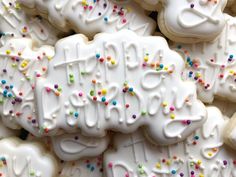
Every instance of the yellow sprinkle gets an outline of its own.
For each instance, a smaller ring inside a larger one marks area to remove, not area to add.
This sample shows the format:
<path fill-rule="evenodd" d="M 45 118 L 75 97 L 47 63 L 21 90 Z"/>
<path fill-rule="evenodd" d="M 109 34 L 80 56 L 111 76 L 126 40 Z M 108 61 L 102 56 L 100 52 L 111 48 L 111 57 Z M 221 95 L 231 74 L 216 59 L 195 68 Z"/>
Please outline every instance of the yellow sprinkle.
<path fill-rule="evenodd" d="M 106 89 L 102 89 L 101 93 L 104 95 L 107 94 L 107 90 Z"/>
<path fill-rule="evenodd" d="M 20 10 L 18 9 L 22 9 L 21 8 L 19 3 L 16 3 L 15 5 L 15 9 Z"/>
<path fill-rule="evenodd" d="M 164 69 L 165 70 L 167 71 L 168 70 L 168 66 L 165 66 Z"/>
<path fill-rule="evenodd" d="M 211 151 L 210 153 L 209 151 L 208 156 L 210 156 L 211 158 L 212 154 Z"/>
<path fill-rule="evenodd" d="M 167 102 L 163 102 L 162 105 L 164 107 L 165 107 L 169 104 Z"/>
<path fill-rule="evenodd" d="M 47 56 L 48 60 L 51 61 L 52 59 L 52 57 L 51 56 Z"/>
<path fill-rule="evenodd" d="M 196 73 L 197 78 L 198 77 L 201 77 L 201 73 Z"/>
<path fill-rule="evenodd" d="M 200 160 L 198 160 L 197 163 L 199 165 L 203 162 Z"/>
<path fill-rule="evenodd" d="M 170 116 L 171 119 L 175 119 L 175 114 L 171 113 Z"/>
<path fill-rule="evenodd" d="M 6 50 L 6 54 L 8 55 L 12 52 L 10 50 Z"/>
<path fill-rule="evenodd" d="M 169 160 L 167 160 L 166 163 L 168 166 L 171 165 L 171 161 Z"/>
<path fill-rule="evenodd" d="M 205 176 L 201 173 L 200 172 L 199 177 L 203 177 Z"/>
<path fill-rule="evenodd" d="M 144 59 L 145 63 L 146 62 L 149 60 L 148 56 L 145 56 Z"/>
<path fill-rule="evenodd" d="M 112 66 L 113 65 L 117 63 L 116 62 L 113 58 L 111 61 Z"/>
<path fill-rule="evenodd" d="M 162 164 L 158 163 L 156 164 L 156 168 L 161 169 L 161 165 Z"/>
<path fill-rule="evenodd" d="M 229 73 L 232 74 L 235 72 L 232 70 L 230 70 Z"/>

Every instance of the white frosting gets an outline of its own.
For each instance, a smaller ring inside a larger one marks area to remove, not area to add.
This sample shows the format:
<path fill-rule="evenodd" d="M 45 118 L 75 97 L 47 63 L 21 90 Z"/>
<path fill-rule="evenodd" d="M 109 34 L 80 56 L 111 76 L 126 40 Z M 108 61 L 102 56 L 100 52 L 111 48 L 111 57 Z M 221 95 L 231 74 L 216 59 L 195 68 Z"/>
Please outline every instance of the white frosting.
<path fill-rule="evenodd" d="M 213 101 L 215 95 L 229 100 L 235 103 L 236 99 L 236 54 L 235 50 L 236 44 L 236 18 L 230 16 L 225 14 L 225 18 L 227 21 L 226 25 L 223 31 L 219 37 L 215 40 L 211 42 L 207 42 L 189 45 L 181 44 L 176 44 L 175 47 L 178 46 L 177 51 L 181 52 L 186 62 L 186 69 L 183 74 L 183 78 L 189 80 L 194 80 L 198 88 L 198 96 L 203 102 L 210 103 Z"/>
<path fill-rule="evenodd" d="M 0 122 L 0 139 L 1 139 L 13 136 L 18 136 L 19 134 L 19 132 L 15 130 L 10 129 L 4 126 L 1 120 Z"/>
<path fill-rule="evenodd" d="M 57 35 L 59 34 L 59 31 L 54 29 L 47 21 L 41 18 L 37 17 L 27 17 L 24 12 L 21 8 L 19 4 L 16 0 L 0 0 L 0 31 L 3 35 L 2 39 L 3 38 L 1 42 L 4 43 L 6 39 L 13 37 L 29 37 L 33 39 L 36 43 L 40 45 L 45 44 L 55 44 L 55 43 L 58 39 Z"/>
<path fill-rule="evenodd" d="M 56 45 L 56 53 L 54 58 L 51 62 L 46 76 L 37 79 L 35 89 L 39 122 L 40 127 L 49 130 L 49 134 L 54 134 L 61 128 L 68 132 L 78 131 L 79 128 L 84 134 L 91 136 L 101 137 L 105 135 L 107 130 L 113 130 L 126 133 L 131 133 L 141 126 L 146 125 L 146 130 L 152 139 L 159 144 L 168 144 L 177 142 L 184 139 L 204 122 L 206 114 L 205 106 L 196 98 L 196 89 L 193 83 L 189 82 L 183 82 L 180 76 L 184 65 L 182 58 L 175 52 L 170 50 L 167 43 L 163 37 L 140 37 L 131 31 L 125 30 L 114 34 L 100 34 L 95 37 L 94 41 L 88 42 L 84 40 L 84 36 L 80 35 L 76 35 L 65 38 L 59 41 Z"/>
<path fill-rule="evenodd" d="M 234 152 L 228 151 L 223 145 L 223 131 L 228 119 L 224 118 L 219 110 L 214 107 L 208 107 L 208 118 L 204 125 L 194 133 L 188 137 L 186 141 L 174 145 L 166 146 L 156 146 L 149 143 L 139 130 L 131 135 L 125 135 L 117 134 L 114 138 L 114 145 L 116 150 L 111 149 L 104 153 L 104 166 L 105 176 L 110 177 L 140 177 L 144 176 L 151 177 L 223 177 L 232 177 L 236 176 L 236 162 L 235 160 L 236 156 Z"/>
<path fill-rule="evenodd" d="M 150 18 L 146 16 L 145 11 L 135 3 L 131 1 L 127 2 L 123 2 L 117 3 L 111 0 L 101 0 L 97 1 L 91 0 L 30 0 L 18 0 L 26 7 L 38 9 L 39 13 L 44 14 L 48 14 L 49 21 L 55 25 L 62 30 L 67 31 L 71 28 L 77 32 L 79 32 L 91 37 L 92 36 L 99 32 L 114 32 L 119 31 L 123 29 L 129 29 L 135 32 L 140 35 L 149 35 L 153 33 L 157 24 Z"/>
<path fill-rule="evenodd" d="M 168 37 L 174 41 L 184 42 L 191 43 L 195 43 L 201 41 L 208 41 L 214 39 L 222 30 L 225 24 L 224 16 L 222 11 L 225 6 L 227 1 L 225 0 L 207 1 L 209 0 L 183 0 L 179 1 L 167 0 L 163 0 L 163 7 L 158 17 L 159 26 L 162 32 Z"/>
<path fill-rule="evenodd" d="M 103 177 L 103 170 L 102 165 L 103 161 L 102 156 L 97 156 L 99 157 L 88 158 L 77 161 L 69 162 L 62 162 L 61 165 L 60 173 L 59 177 Z"/>
<path fill-rule="evenodd" d="M 52 142 L 54 151 L 60 159 L 67 161 L 77 160 L 86 157 L 93 157 L 99 155 L 107 148 L 109 141 L 109 136 L 101 137 L 103 138 L 98 138 L 86 137 L 82 135 L 77 133 L 78 134 L 66 134 L 58 136 L 54 136 L 50 139 L 52 139 Z"/>
<path fill-rule="evenodd" d="M 19 124 L 24 128 L 29 131 L 33 134 L 37 136 L 42 133 L 38 128 L 34 105 L 34 95 L 33 91 L 35 82 L 35 77 L 41 77 L 46 71 L 48 66 L 48 62 L 54 54 L 53 48 L 49 46 L 44 46 L 38 49 L 33 48 L 33 42 L 31 39 L 23 38 L 15 38 L 8 40 L 4 46 L 0 48 L 0 103 L 1 101 L 0 107 L 2 119 L 5 125 L 12 128 L 19 128 Z"/>
<path fill-rule="evenodd" d="M 11 139 L 6 139 L 0 140 L 0 172 L 2 176 L 9 177 L 53 177 L 56 175 L 57 171 L 57 164 L 53 156 L 52 156 L 44 151 L 42 147 L 39 146 L 39 144 L 29 143 L 24 143 L 20 140 L 16 138 L 9 138 Z"/>

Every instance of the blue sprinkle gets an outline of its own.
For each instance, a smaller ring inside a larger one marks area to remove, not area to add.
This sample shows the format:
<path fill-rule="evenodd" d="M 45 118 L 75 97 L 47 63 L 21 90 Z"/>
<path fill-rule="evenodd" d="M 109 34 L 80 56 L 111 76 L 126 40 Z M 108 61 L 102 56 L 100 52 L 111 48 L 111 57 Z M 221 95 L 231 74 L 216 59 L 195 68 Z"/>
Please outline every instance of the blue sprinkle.
<path fill-rule="evenodd" d="M 103 96 L 101 100 L 103 101 L 101 102 L 103 102 L 107 101 L 106 100 L 105 96 L 104 98 Z"/>
<path fill-rule="evenodd" d="M 1 82 L 2 84 L 6 84 L 6 80 L 2 80 Z"/>

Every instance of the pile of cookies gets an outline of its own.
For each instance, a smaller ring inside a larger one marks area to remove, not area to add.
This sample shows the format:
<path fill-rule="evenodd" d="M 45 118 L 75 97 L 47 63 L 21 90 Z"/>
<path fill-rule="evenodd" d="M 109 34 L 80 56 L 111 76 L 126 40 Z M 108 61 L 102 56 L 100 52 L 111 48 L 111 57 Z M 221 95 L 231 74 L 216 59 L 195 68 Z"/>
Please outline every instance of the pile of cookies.
<path fill-rule="evenodd" d="M 236 0 L 184 0 L 0 0 L 0 147 L 0 177 L 236 177 Z"/>

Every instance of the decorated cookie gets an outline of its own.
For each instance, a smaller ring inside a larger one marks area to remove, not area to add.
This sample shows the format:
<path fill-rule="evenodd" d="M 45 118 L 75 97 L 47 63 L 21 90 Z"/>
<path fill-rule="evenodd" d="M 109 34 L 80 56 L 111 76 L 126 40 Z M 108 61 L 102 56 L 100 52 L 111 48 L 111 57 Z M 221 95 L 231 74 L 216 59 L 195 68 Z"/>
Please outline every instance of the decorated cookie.
<path fill-rule="evenodd" d="M 103 177 L 103 169 L 102 165 L 103 161 L 102 156 L 97 156 L 99 157 L 88 158 L 77 161 L 69 162 L 61 162 L 60 167 L 61 169 L 59 173 L 59 177 Z"/>
<path fill-rule="evenodd" d="M 39 122 L 39 126 L 44 128 L 51 135 L 55 134 L 60 128 L 68 132 L 81 130 L 83 134 L 95 137 L 101 137 L 105 136 L 107 130 L 113 130 L 125 133 L 131 133 L 141 126 L 145 126 L 148 135 L 158 144 L 170 144 L 183 140 L 196 129 L 201 126 L 205 119 L 206 115 L 205 107 L 196 97 L 196 86 L 191 82 L 184 82 L 181 78 L 181 73 L 184 67 L 184 63 L 181 57 L 175 52 L 169 49 L 168 45 L 165 39 L 157 36 L 153 37 L 142 37 L 138 36 L 133 32 L 128 30 L 124 30 L 113 34 L 103 33 L 96 35 L 94 41 L 88 42 L 83 35 L 76 35 L 65 38 L 59 41 L 56 45 L 56 52 L 55 56 L 52 60 L 45 76 L 37 78 L 35 93 L 36 98 Z"/>
<path fill-rule="evenodd" d="M 208 107 L 208 118 L 204 125 L 190 136 L 183 142 L 174 145 L 166 146 L 156 146 L 149 143 L 140 131 L 134 133 L 129 135 L 125 135 L 117 134 L 114 139 L 114 143 L 115 149 L 108 150 L 104 155 L 104 172 L 106 177 L 143 177 L 141 176 L 150 177 L 231 177 L 236 176 L 236 154 L 227 149 L 223 144 L 223 131 L 228 119 L 222 116 L 221 112 L 216 107 Z"/>
<path fill-rule="evenodd" d="M 225 24 L 225 20 L 224 16 L 222 12 L 226 4 L 227 0 L 183 0 L 179 1 L 169 0 L 163 0 L 162 7 L 158 15 L 158 24 L 161 30 L 166 36 L 172 40 L 177 42 L 194 43 L 202 41 L 209 41 L 213 39 L 219 35 L 223 29 Z"/>
<path fill-rule="evenodd" d="M 40 132 L 37 121 L 35 112 L 34 99 L 34 87 L 35 77 L 40 77 L 46 72 L 48 65 L 49 60 L 51 59 L 54 54 L 54 49 L 49 46 L 44 46 L 38 49 L 33 47 L 33 41 L 30 39 L 24 38 L 12 39 L 8 40 L 4 46 L 0 48 L 0 113 L 2 117 L 4 124 L 11 128 L 21 128 L 18 126 L 21 126 L 33 134 L 37 136 L 45 132 Z"/>
<path fill-rule="evenodd" d="M 236 150 L 236 115 L 235 113 L 229 122 L 225 129 L 224 140 L 225 138 L 225 143 L 232 147 L 232 148 Z"/>
<path fill-rule="evenodd" d="M 41 145 L 42 144 L 34 143 L 24 142 L 16 138 L 8 138 L 10 139 L 6 139 L 0 140 L 0 172 L 1 176 L 8 177 L 55 177 L 57 173 L 57 162 L 54 157 L 49 154 L 45 151 Z"/>
<path fill-rule="evenodd" d="M 226 25 L 220 36 L 215 40 L 211 42 L 206 42 L 195 44 L 187 44 L 189 45 L 181 44 L 176 44 L 175 47 L 183 56 L 186 64 L 186 68 L 183 74 L 183 78 L 186 80 L 191 80 L 195 82 L 198 88 L 198 96 L 203 102 L 210 103 L 214 100 L 214 95 L 231 101 L 236 103 L 236 53 L 235 49 L 236 45 L 236 18 L 232 17 L 228 15 L 225 15 Z"/>
<path fill-rule="evenodd" d="M 103 153 L 107 147 L 109 142 L 109 137 L 108 135 L 104 137 L 100 138 L 97 138 L 87 137 L 77 133 L 78 134 L 66 134 L 58 136 L 53 136 L 52 138 L 52 142 L 54 151 L 59 158 L 66 161 L 71 161 L 80 159 L 86 157 L 92 157 L 97 156 Z"/>
<path fill-rule="evenodd" d="M 0 139 L 1 139 L 13 136 L 18 136 L 19 135 L 19 131 L 10 129 L 4 126 L 1 120 L 0 123 Z"/>
<path fill-rule="evenodd" d="M 22 4 L 30 9 L 37 9 L 39 14 L 47 14 L 49 21 L 62 30 L 65 31 L 72 29 L 77 32 L 83 33 L 87 36 L 92 37 L 97 33 L 102 32 L 114 32 L 119 31 L 123 29 L 129 29 L 135 32 L 140 35 L 149 35 L 153 33 L 155 29 L 156 24 L 151 18 L 147 17 L 143 9 L 136 4 L 132 1 L 124 1 L 118 2 L 111 0 L 71 0 L 57 1 L 59 0 L 19 0 Z"/>
<path fill-rule="evenodd" d="M 57 35 L 58 36 L 60 32 L 54 28 L 45 20 L 38 16 L 34 17 L 27 17 L 24 12 L 21 8 L 19 4 L 16 0 L 0 0 L 0 30 L 2 38 L 2 43 L 4 43 L 8 38 L 17 37 L 28 37 L 32 38 L 35 42 L 35 43 L 40 45 L 45 44 L 54 44 L 58 39 Z"/>

